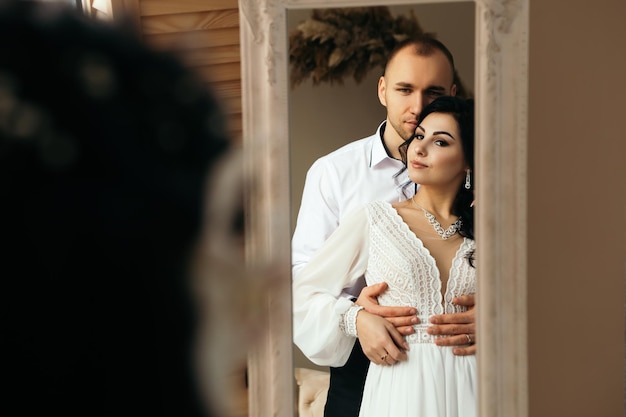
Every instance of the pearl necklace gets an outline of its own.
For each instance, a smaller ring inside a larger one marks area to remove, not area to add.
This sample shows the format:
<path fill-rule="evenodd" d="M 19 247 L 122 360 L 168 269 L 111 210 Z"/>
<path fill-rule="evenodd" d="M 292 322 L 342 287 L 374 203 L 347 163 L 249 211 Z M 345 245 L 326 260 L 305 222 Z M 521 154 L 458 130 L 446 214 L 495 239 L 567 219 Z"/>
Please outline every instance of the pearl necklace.
<path fill-rule="evenodd" d="M 437 233 L 444 241 L 456 234 L 461 227 L 462 223 L 462 220 L 460 216 L 455 222 L 451 224 L 447 230 L 444 230 L 440 223 L 436 219 L 434 215 L 419 205 L 415 202 L 413 197 L 411 200 L 412 204 L 423 211 L 424 215 Z"/>

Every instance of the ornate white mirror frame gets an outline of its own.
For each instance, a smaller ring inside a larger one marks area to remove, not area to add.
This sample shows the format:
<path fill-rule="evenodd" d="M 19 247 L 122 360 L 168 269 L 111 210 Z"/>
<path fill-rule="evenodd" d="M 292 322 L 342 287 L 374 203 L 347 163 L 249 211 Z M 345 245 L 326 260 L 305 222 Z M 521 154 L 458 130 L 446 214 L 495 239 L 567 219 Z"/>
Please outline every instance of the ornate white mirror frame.
<path fill-rule="evenodd" d="M 528 417 L 526 279 L 526 168 L 528 57 L 528 0 L 474 0 L 476 8 L 476 65 L 475 94 L 477 106 L 477 175 L 482 186 L 478 191 L 477 236 L 480 264 L 477 300 L 479 387 L 479 417 Z M 288 108 L 287 96 L 288 80 L 286 17 L 288 9 L 324 7 L 343 7 L 448 2 L 445 0 L 240 0 L 244 150 L 246 168 L 254 181 L 247 193 L 247 226 L 246 255 L 251 265 L 277 262 L 277 273 L 285 278 L 274 284 L 266 302 L 263 335 L 258 345 L 251 348 L 249 357 L 250 417 L 293 417 L 295 413 L 291 329 L 290 228 Z"/>

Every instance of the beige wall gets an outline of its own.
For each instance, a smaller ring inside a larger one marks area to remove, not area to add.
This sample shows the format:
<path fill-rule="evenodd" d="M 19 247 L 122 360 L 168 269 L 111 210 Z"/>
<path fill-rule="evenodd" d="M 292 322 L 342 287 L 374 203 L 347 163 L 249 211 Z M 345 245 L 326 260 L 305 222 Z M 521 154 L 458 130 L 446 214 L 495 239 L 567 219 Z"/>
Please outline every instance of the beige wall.
<path fill-rule="evenodd" d="M 202 78 L 219 99 L 227 118 L 227 125 L 231 139 L 239 146 L 242 141 L 242 117 L 239 13 L 237 0 L 215 0 L 207 1 L 185 0 L 104 0 L 98 3 L 106 5 L 110 3 L 113 8 L 113 15 L 120 17 L 128 13 L 135 18 L 139 30 L 146 41 L 152 45 L 175 53 Z M 83 0 L 84 7 L 88 7 L 94 0 Z"/>
<path fill-rule="evenodd" d="M 624 344 L 624 288 L 626 252 L 626 128 L 626 85 L 623 78 L 626 73 L 626 2 L 622 0 L 531 0 L 530 5 L 530 45 L 528 197 L 528 246 L 529 373 L 530 415 L 534 417 L 554 416 L 609 417 L 623 416 Z"/>

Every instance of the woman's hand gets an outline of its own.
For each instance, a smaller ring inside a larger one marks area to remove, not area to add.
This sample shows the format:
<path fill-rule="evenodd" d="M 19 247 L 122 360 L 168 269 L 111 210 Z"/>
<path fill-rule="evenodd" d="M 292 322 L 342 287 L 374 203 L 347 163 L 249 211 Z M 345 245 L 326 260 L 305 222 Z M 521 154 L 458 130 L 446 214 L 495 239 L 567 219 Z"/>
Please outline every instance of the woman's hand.
<path fill-rule="evenodd" d="M 403 361 L 407 359 L 406 350 L 408 350 L 409 346 L 395 326 L 386 319 L 365 310 L 360 310 L 356 319 L 357 334 L 364 353 L 368 357 L 370 361 L 379 365 L 393 365 L 399 361 Z"/>

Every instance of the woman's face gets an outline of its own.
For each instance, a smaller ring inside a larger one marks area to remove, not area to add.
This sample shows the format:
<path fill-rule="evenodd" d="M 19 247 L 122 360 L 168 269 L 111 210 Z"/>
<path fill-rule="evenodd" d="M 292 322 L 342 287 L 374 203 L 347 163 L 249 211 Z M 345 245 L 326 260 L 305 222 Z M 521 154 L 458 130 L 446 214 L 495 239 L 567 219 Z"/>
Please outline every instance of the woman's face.
<path fill-rule="evenodd" d="M 468 167 L 465 161 L 458 124 L 452 115 L 445 113 L 432 113 L 427 116 L 417 128 L 415 137 L 408 147 L 407 156 L 407 167 L 409 175 L 412 181 L 423 186 L 449 187 L 456 192 L 465 175 L 465 171 Z"/>

